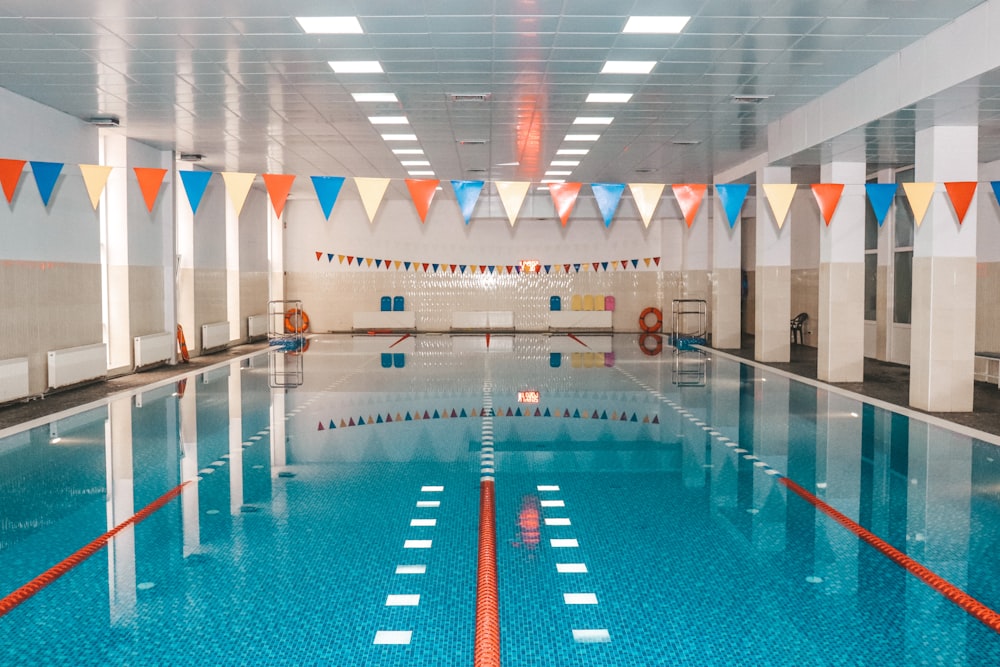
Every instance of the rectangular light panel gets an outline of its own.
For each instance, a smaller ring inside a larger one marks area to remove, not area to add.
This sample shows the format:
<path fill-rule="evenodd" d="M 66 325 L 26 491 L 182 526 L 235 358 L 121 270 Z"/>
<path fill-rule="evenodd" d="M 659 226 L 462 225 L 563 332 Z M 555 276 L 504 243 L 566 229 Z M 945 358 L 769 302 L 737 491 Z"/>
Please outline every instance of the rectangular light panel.
<path fill-rule="evenodd" d="M 656 61 L 607 61 L 602 68 L 601 73 L 606 74 L 649 74 L 656 64 Z"/>
<path fill-rule="evenodd" d="M 353 16 L 341 16 L 339 17 L 296 17 L 296 20 L 302 28 L 307 34 L 362 34 L 363 30 L 357 18 Z"/>
<path fill-rule="evenodd" d="M 665 34 L 675 34 L 680 33 L 690 20 L 691 16 L 633 16 L 628 19 L 622 33 Z"/>
<path fill-rule="evenodd" d="M 382 73 L 383 69 L 380 62 L 376 61 L 328 61 L 328 63 L 335 73 L 341 74 L 346 73 Z"/>

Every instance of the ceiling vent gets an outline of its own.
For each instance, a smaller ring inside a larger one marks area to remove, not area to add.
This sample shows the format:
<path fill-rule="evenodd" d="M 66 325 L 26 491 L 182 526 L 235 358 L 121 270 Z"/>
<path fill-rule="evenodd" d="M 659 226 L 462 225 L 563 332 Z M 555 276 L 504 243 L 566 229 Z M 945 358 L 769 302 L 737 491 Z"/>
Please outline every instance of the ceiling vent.
<path fill-rule="evenodd" d="M 183 152 L 178 155 L 178 160 L 186 162 L 198 162 L 204 159 L 206 157 L 202 154 L 198 153 L 183 153 Z"/>
<path fill-rule="evenodd" d="M 118 117 L 113 115 L 108 115 L 106 116 L 95 116 L 88 119 L 89 123 L 98 127 L 109 128 L 116 128 L 120 126 L 120 121 Z"/>
<path fill-rule="evenodd" d="M 700 140 L 692 139 L 675 139 L 670 142 L 674 145 L 680 145 L 684 146 L 693 145 L 697 145 L 701 143 Z"/>
<path fill-rule="evenodd" d="M 735 104 L 757 104 L 771 97 L 771 95 L 738 94 L 738 95 L 731 95 L 731 102 Z"/>
<path fill-rule="evenodd" d="M 456 140 L 459 145 L 465 146 L 486 145 L 489 141 L 485 139 L 467 139 L 465 140 Z"/>
<path fill-rule="evenodd" d="M 449 96 L 450 101 L 458 103 L 471 102 L 487 102 L 491 97 L 491 93 L 473 93 L 469 94 L 463 93 L 451 93 Z"/>

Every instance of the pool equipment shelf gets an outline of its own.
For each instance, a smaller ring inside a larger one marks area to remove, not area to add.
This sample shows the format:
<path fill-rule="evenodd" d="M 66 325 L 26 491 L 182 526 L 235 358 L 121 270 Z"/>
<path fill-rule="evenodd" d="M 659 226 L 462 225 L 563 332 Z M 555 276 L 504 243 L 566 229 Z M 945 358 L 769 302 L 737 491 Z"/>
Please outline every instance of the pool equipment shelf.
<path fill-rule="evenodd" d="M 301 300 L 277 300 L 268 302 L 267 321 L 267 333 L 270 350 L 268 355 L 269 363 L 269 386 L 273 388 L 286 388 L 301 386 L 304 382 L 302 353 L 308 348 L 308 340 L 305 334 L 305 327 L 297 331 L 289 331 L 286 322 L 290 313 L 304 313 Z"/>
<path fill-rule="evenodd" d="M 672 303 L 672 340 L 676 346 L 679 342 L 684 345 L 705 344 L 707 333 L 707 302 L 702 299 L 674 299 Z"/>
<path fill-rule="evenodd" d="M 704 351 L 696 349 L 675 349 L 673 353 L 672 382 L 675 386 L 705 386 L 707 378 L 707 356 Z"/>

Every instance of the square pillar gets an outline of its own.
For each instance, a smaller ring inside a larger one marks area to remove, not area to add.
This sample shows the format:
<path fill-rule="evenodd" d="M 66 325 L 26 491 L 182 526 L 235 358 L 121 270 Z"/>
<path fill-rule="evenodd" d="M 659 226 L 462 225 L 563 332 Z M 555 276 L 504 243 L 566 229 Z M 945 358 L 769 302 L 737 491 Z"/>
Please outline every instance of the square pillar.
<path fill-rule="evenodd" d="M 910 406 L 934 412 L 964 412 L 973 410 L 974 366 L 976 315 L 976 260 L 977 194 L 973 199 L 961 225 L 944 186 L 945 181 L 978 181 L 978 128 L 974 126 L 940 126 L 917 131 L 915 181 L 935 183 L 935 191 L 922 224 L 915 229 L 912 277 L 911 312 Z"/>
<path fill-rule="evenodd" d="M 721 349 L 739 349 L 741 345 L 741 296 L 742 284 L 741 261 L 741 230 L 739 216 L 731 228 L 721 203 L 718 197 L 713 197 L 714 201 L 710 223 L 711 235 L 711 260 L 712 264 L 711 281 L 711 342 L 713 347 Z"/>
<path fill-rule="evenodd" d="M 864 306 L 865 272 L 864 260 L 866 197 L 864 185 L 866 172 L 865 162 L 825 162 L 821 167 L 821 182 L 845 184 L 842 196 L 829 225 L 821 224 L 820 241 L 818 347 L 817 378 L 829 382 L 862 382 L 864 373 Z"/>
<path fill-rule="evenodd" d="M 756 231 L 754 359 L 764 362 L 788 362 L 790 357 L 791 279 L 791 238 L 790 221 L 785 219 L 783 227 L 779 228 L 763 190 L 763 184 L 791 183 L 791 169 L 787 167 L 765 167 L 756 172 Z"/>

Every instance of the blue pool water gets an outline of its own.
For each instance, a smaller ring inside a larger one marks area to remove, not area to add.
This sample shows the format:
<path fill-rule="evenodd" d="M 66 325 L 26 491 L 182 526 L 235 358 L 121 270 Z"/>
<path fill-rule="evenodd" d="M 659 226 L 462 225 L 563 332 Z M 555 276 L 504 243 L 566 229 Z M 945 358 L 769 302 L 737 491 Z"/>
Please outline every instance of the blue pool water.
<path fill-rule="evenodd" d="M 480 468 L 485 395 L 494 408 L 497 554 L 503 665 L 1000 665 L 1000 636 L 778 482 L 786 477 L 991 609 L 1000 609 L 1000 451 L 998 445 L 829 392 L 715 353 L 645 354 L 634 337 L 537 336 L 485 337 L 317 337 L 304 355 L 258 354 L 77 411 L 53 422 L 0 434 L 0 596 L 17 589 L 186 481 L 178 496 L 0 619 L 0 665 L 467 665 L 473 662 Z"/>

